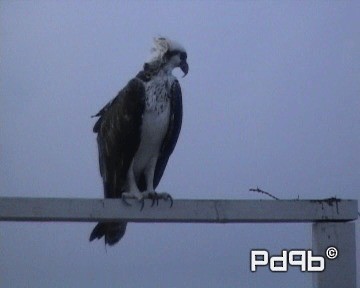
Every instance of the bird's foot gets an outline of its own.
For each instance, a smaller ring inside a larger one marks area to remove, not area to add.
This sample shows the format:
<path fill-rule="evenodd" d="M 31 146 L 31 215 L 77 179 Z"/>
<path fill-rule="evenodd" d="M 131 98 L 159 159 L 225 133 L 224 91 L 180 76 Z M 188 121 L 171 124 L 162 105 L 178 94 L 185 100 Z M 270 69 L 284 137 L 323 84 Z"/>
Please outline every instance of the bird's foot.
<path fill-rule="evenodd" d="M 170 200 L 170 209 L 173 205 L 173 199 L 171 195 L 165 192 L 161 193 L 158 193 L 154 191 L 147 191 L 143 193 L 144 197 L 144 198 L 151 199 L 152 201 L 151 207 L 153 207 L 156 201 L 157 207 L 159 203 L 159 199 L 161 199 L 166 200 L 164 201 Z"/>
<path fill-rule="evenodd" d="M 173 205 L 173 199 L 171 195 L 165 192 L 161 193 L 158 193 L 154 191 L 147 191 L 143 192 L 137 191 L 130 191 L 128 192 L 123 192 L 121 197 L 123 202 L 128 206 L 133 206 L 126 200 L 129 199 L 135 199 L 141 202 L 141 207 L 140 211 L 142 211 L 144 207 L 145 203 L 144 199 L 148 199 L 152 200 L 151 208 L 152 207 L 156 204 L 158 206 L 159 202 L 159 199 L 162 199 L 166 201 L 170 200 L 170 209 Z"/>
<path fill-rule="evenodd" d="M 144 198 L 143 194 L 139 191 L 131 191 L 127 192 L 123 192 L 121 196 L 122 200 L 127 206 L 131 206 L 131 204 L 126 200 L 129 199 L 136 199 L 141 202 L 143 203 L 144 200 Z M 142 208 L 143 206 L 143 204 L 142 203 Z"/>

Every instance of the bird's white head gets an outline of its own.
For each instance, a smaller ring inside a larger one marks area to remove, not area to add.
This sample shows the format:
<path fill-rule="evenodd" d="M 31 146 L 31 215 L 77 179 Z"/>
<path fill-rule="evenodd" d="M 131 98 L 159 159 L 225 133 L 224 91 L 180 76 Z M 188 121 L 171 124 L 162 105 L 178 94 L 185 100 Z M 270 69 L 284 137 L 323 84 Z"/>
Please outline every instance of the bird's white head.
<path fill-rule="evenodd" d="M 182 70 L 185 77 L 189 70 L 189 67 L 187 61 L 187 53 L 184 47 L 177 42 L 164 37 L 155 37 L 154 40 L 154 45 L 151 51 L 152 53 L 150 61 L 148 61 L 149 64 L 156 63 L 161 63 L 161 68 L 170 71 L 177 67 L 178 67 Z"/>

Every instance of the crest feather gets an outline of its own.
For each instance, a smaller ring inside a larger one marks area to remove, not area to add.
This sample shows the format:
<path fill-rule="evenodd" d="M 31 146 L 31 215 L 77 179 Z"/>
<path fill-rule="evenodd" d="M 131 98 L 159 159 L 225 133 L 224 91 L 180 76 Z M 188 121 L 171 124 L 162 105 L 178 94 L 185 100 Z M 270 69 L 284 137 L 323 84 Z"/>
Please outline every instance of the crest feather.
<path fill-rule="evenodd" d="M 170 46 L 168 39 L 167 39 L 164 37 L 157 37 L 153 38 L 154 45 L 151 49 L 151 58 L 149 62 L 157 61 L 162 59 L 165 53 L 169 50 Z"/>
<path fill-rule="evenodd" d="M 163 37 L 159 36 L 161 37 L 157 37 L 153 38 L 154 45 L 151 49 L 151 57 L 149 62 L 161 61 L 162 60 L 165 53 L 170 50 L 176 50 L 185 51 L 185 49 L 178 43 L 169 39 L 170 38 Z"/>

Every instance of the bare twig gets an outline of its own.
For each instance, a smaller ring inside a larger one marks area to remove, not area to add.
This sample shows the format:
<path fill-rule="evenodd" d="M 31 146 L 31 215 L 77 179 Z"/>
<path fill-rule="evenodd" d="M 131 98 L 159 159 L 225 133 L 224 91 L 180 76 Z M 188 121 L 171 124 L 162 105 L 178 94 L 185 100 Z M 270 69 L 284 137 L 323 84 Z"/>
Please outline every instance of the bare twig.
<path fill-rule="evenodd" d="M 276 200 L 281 200 L 270 193 L 262 190 L 258 187 L 256 189 L 252 188 L 249 189 L 249 191 L 254 192 L 261 193 L 266 195 Z"/>

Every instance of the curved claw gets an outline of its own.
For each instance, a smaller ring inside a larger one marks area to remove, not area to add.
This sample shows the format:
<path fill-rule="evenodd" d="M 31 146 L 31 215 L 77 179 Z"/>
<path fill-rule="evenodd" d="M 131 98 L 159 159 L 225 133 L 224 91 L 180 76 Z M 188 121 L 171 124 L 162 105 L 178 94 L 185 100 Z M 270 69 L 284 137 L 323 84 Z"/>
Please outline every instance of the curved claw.
<path fill-rule="evenodd" d="M 141 202 L 141 206 L 140 211 L 142 211 L 145 205 L 145 201 L 143 197 L 140 201 Z"/>
<path fill-rule="evenodd" d="M 124 204 L 128 206 L 133 206 L 128 202 L 127 202 L 125 197 L 121 197 L 122 200 Z"/>
<path fill-rule="evenodd" d="M 173 204 L 173 198 L 169 195 L 168 199 L 170 199 L 170 208 L 172 208 Z"/>
<path fill-rule="evenodd" d="M 148 198 L 152 200 L 151 206 L 152 208 L 155 204 L 155 201 L 158 206 L 158 200 L 160 196 L 159 197 L 158 193 L 154 192 L 152 192 L 148 194 Z"/>
<path fill-rule="evenodd" d="M 158 199 L 158 194 L 156 192 L 152 192 L 154 193 L 149 194 L 149 198 L 153 200 L 152 201 L 151 207 L 153 207 L 155 203 L 155 200 L 157 203 Z"/>
<path fill-rule="evenodd" d="M 173 205 L 173 199 L 171 195 L 169 193 L 165 199 L 165 201 L 170 200 L 170 209 Z"/>

